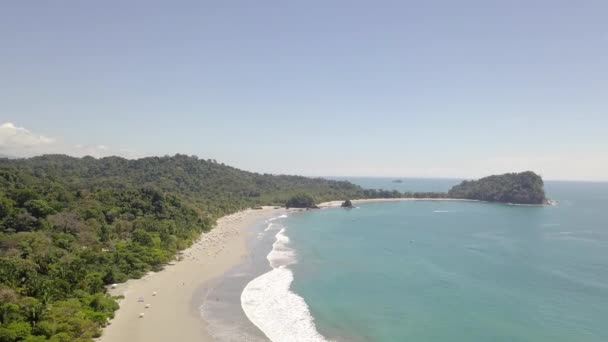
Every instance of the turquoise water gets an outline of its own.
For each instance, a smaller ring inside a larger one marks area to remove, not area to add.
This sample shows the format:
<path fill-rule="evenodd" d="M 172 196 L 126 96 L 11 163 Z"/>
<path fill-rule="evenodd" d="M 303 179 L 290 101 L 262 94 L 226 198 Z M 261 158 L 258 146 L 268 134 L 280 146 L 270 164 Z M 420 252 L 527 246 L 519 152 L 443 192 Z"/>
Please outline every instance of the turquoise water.
<path fill-rule="evenodd" d="M 297 256 L 297 263 L 290 266 L 295 277 L 290 289 L 306 300 L 319 332 L 331 339 L 352 341 L 608 341 L 608 183 L 591 183 L 546 182 L 548 196 L 561 202 L 557 206 L 545 207 L 513 206 L 487 203 L 434 201 L 368 203 L 351 210 L 337 208 L 294 214 L 285 220 L 286 233 Z M 390 180 L 375 180 L 385 186 L 365 186 L 389 188 Z"/>

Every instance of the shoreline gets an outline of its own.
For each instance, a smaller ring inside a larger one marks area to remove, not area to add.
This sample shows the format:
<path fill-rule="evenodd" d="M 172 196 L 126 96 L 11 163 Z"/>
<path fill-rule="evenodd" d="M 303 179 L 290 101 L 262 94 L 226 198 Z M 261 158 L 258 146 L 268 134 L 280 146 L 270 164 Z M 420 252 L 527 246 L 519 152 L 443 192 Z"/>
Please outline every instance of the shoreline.
<path fill-rule="evenodd" d="M 159 342 L 177 338 L 181 341 L 196 341 L 207 342 L 214 341 L 207 323 L 201 315 L 198 305 L 202 303 L 204 298 L 201 294 L 213 287 L 222 276 L 247 258 L 250 252 L 247 237 L 253 226 L 259 222 L 292 211 L 303 211 L 304 209 L 289 209 L 266 206 L 261 209 L 249 209 L 219 218 L 217 224 L 210 232 L 201 234 L 200 238 L 188 248 L 177 253 L 182 259 L 168 264 L 160 272 L 150 272 L 140 279 L 130 279 L 107 292 L 114 296 L 125 296 L 118 301 L 120 306 L 115 316 L 103 330 L 103 334 L 95 341 L 102 342 Z M 415 201 L 450 201 L 485 202 L 480 200 L 445 198 L 376 198 L 351 200 L 353 204 L 377 202 Z M 340 207 L 343 200 L 319 203 L 319 209 Z M 138 301 L 143 296 L 143 302 Z"/>
<path fill-rule="evenodd" d="M 464 199 L 448 198 L 417 198 L 409 197 L 407 198 L 383 198 L 361 199 L 354 199 L 350 201 L 354 204 L 362 203 L 383 202 L 410 201 L 456 201 L 479 202 L 483 202 L 479 200 Z M 337 201 L 330 201 L 321 203 L 317 205 L 320 208 L 328 208 L 341 207 L 341 204 L 345 201 L 339 200 Z"/>
<path fill-rule="evenodd" d="M 150 272 L 140 279 L 131 279 L 108 291 L 113 296 L 124 296 L 119 302 L 120 307 L 97 342 L 158 342 L 171 340 L 208 342 L 213 340 L 207 328 L 207 324 L 198 309 L 193 303 L 202 302 L 203 298 L 199 298 L 202 288 L 212 286 L 213 282 L 248 256 L 247 240 L 248 232 L 252 226 L 258 222 L 287 212 L 284 208 L 276 209 L 272 205 L 261 209 L 249 209 L 219 218 L 217 224 L 210 232 L 202 234 L 193 245 L 177 254 L 182 256 L 182 260 L 170 263 L 160 272 Z M 143 296 L 143 302 L 138 301 Z"/>
<path fill-rule="evenodd" d="M 362 203 L 383 202 L 408 201 L 452 201 L 473 202 L 477 202 L 498 204 L 516 206 L 554 206 L 558 204 L 558 202 L 554 200 L 548 199 L 548 203 L 538 204 L 523 204 L 511 203 L 495 202 L 480 200 L 471 199 L 451 198 L 422 198 L 409 197 L 405 198 L 383 198 L 361 199 L 354 199 L 350 201 L 354 204 Z M 322 209 L 323 208 L 330 208 L 341 207 L 341 204 L 345 201 L 341 200 L 333 201 L 322 202 L 316 206 Z"/>
<path fill-rule="evenodd" d="M 279 222 L 271 228 L 269 227 L 265 230 L 270 233 L 267 237 L 272 243 L 270 250 L 265 250 L 265 258 L 259 261 L 264 263 L 266 271 L 249 280 L 240 293 L 239 297 L 242 310 L 249 321 L 266 336 L 266 340 L 277 341 L 308 342 L 327 342 L 326 338 L 321 335 L 317 329 L 314 319 L 304 298 L 293 291 L 292 286 L 294 279 L 294 274 L 291 266 L 298 263 L 298 257 L 296 251 L 292 248 L 290 239 L 287 233 L 288 225 L 283 222 Z M 252 341 L 249 339 L 242 339 L 238 341 Z"/>

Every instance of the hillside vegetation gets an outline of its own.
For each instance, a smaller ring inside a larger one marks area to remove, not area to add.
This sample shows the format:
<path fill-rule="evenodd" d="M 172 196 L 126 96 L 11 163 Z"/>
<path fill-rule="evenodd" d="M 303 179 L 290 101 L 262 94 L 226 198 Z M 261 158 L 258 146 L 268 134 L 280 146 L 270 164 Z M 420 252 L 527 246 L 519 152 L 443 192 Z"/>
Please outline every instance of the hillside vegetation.
<path fill-rule="evenodd" d="M 459 185 L 454 186 L 448 193 L 448 197 L 480 200 L 494 202 L 521 204 L 542 204 L 547 201 L 544 190 L 544 184 L 542 178 L 538 175 L 530 171 L 519 173 L 509 173 L 501 175 L 495 175 L 482 178 L 476 181 L 464 181 Z"/>
<path fill-rule="evenodd" d="M 279 176 L 247 172 L 215 162 L 182 155 L 131 160 L 115 157 L 96 159 L 90 157 L 74 158 L 61 155 L 50 155 L 20 160 L 0 159 L 0 341 L 89 341 L 100 333 L 100 328 L 113 316 L 118 304 L 106 294 L 105 285 L 141 276 L 150 270 L 157 270 L 173 258 L 176 252 L 186 247 L 203 232 L 212 228 L 216 218 L 246 208 L 261 205 L 284 205 L 292 195 L 305 193 L 318 202 L 343 198 L 354 198 L 385 194 L 381 192 L 370 192 L 348 182 L 333 181 L 295 176 Z"/>

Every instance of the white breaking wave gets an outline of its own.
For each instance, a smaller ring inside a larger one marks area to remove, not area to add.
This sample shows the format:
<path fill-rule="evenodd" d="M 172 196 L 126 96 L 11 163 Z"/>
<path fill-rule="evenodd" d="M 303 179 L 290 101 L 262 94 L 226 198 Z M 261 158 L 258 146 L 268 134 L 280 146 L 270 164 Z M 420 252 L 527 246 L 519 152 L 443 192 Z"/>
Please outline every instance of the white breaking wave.
<path fill-rule="evenodd" d="M 455 210 L 434 210 L 434 213 L 451 213 L 456 212 Z"/>
<path fill-rule="evenodd" d="M 269 263 L 272 268 L 277 268 L 290 265 L 296 262 L 296 258 L 295 253 L 292 249 L 288 247 L 289 239 L 284 233 L 286 228 L 282 228 L 276 235 L 276 240 L 273 244 L 273 248 L 267 256 Z"/>
<path fill-rule="evenodd" d="M 289 290 L 293 279 L 293 272 L 286 267 L 296 262 L 295 252 L 288 245 L 289 239 L 285 234 L 285 227 L 277 233 L 272 251 L 266 256 L 273 270 L 256 278 L 247 284 L 241 295 L 241 305 L 247 317 L 254 324 L 273 342 L 323 342 L 327 341 L 316 329 L 313 318 L 303 298 Z"/>
<path fill-rule="evenodd" d="M 267 232 L 271 228 L 273 224 L 271 223 L 267 224 L 269 225 L 264 229 L 264 232 Z"/>
<path fill-rule="evenodd" d="M 282 214 L 282 215 L 268 219 L 267 222 L 269 222 L 282 218 L 287 218 L 287 215 L 286 214 Z"/>

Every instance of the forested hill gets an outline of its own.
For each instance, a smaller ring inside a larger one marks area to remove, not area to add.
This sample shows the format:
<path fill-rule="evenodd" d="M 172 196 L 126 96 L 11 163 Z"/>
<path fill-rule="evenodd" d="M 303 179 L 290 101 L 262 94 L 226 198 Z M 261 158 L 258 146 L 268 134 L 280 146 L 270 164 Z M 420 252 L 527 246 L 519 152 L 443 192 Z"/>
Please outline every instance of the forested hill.
<path fill-rule="evenodd" d="M 480 200 L 494 202 L 521 204 L 543 204 L 547 202 L 544 190 L 544 184 L 542 178 L 530 170 L 522 173 L 509 173 L 501 175 L 495 175 L 483 178 L 476 181 L 464 181 L 460 184 L 453 187 L 448 193 L 448 197 Z"/>
<path fill-rule="evenodd" d="M 31 181 L 50 182 L 61 185 L 65 190 L 103 191 L 108 189 L 121 190 L 132 188 L 151 188 L 187 199 L 192 205 L 208 216 L 217 217 L 236 210 L 260 204 L 272 204 L 283 205 L 291 195 L 304 191 L 314 196 L 317 202 L 343 196 L 363 196 L 363 188 L 348 182 L 293 176 L 262 174 L 243 171 L 211 160 L 205 160 L 183 155 L 178 155 L 171 157 L 152 157 L 132 160 L 116 157 L 97 159 L 91 157 L 77 158 L 60 155 L 49 155 L 29 159 L 0 161 L 0 170 L 6 171 L 14 170 L 28 177 Z"/>
<path fill-rule="evenodd" d="M 117 307 L 115 301 L 105 294 L 105 285 L 143 275 L 146 271 L 159 268 L 204 231 L 211 228 L 216 218 L 249 207 L 267 204 L 283 205 L 293 195 L 305 192 L 317 201 L 367 197 L 389 197 L 402 195 L 398 193 L 366 190 L 347 182 L 292 176 L 278 176 L 247 172 L 212 161 L 181 155 L 130 160 L 116 157 L 97 159 L 90 157 L 76 158 L 60 155 L 49 155 L 27 159 L 0 159 L 0 341 L 87 341 L 96 336 Z"/>

